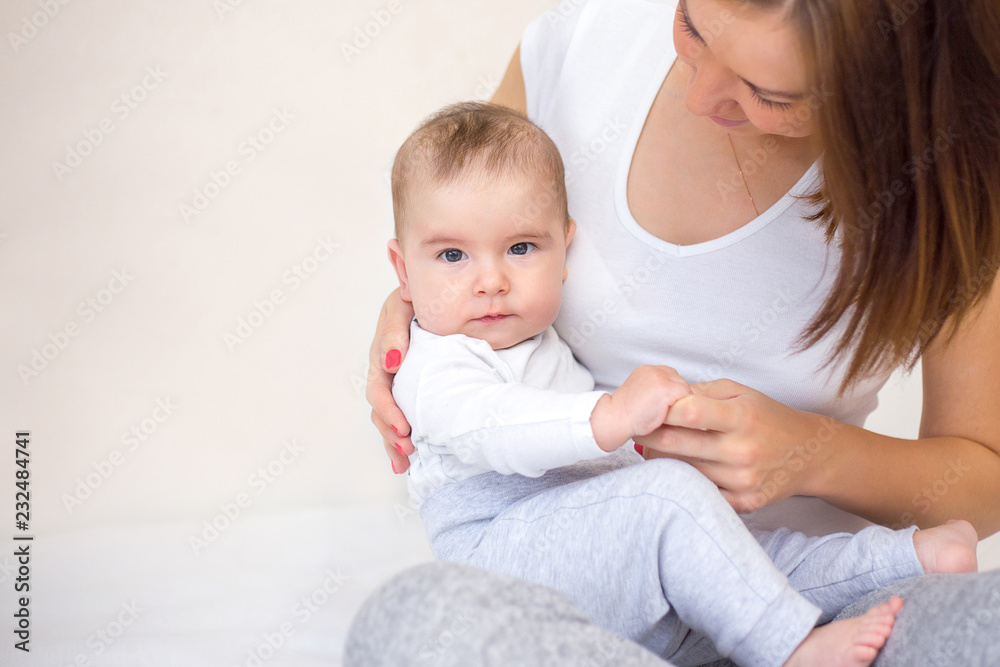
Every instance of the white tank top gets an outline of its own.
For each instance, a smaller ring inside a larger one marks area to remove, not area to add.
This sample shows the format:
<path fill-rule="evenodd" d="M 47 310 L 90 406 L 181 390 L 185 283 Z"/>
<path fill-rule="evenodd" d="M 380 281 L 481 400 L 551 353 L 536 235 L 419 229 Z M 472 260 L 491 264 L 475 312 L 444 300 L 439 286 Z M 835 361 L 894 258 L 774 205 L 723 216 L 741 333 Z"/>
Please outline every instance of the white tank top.
<path fill-rule="evenodd" d="M 692 382 L 725 377 L 740 382 L 796 409 L 819 413 L 859 427 L 877 404 L 877 394 L 888 375 L 868 378 L 843 397 L 836 396 L 848 360 L 821 371 L 836 339 L 829 337 L 802 353 L 794 353 L 796 339 L 824 301 L 838 269 L 839 253 L 816 223 L 805 220 L 806 203 L 796 197 L 812 192 L 820 182 L 819 163 L 813 165 L 783 198 L 748 224 L 718 239 L 685 247 L 669 243 L 644 230 L 630 214 L 626 196 L 627 176 L 638 137 L 656 95 L 676 57 L 671 34 L 675 3 L 655 4 L 641 0 L 564 1 L 527 26 L 520 45 L 529 117 L 550 134 L 566 162 L 569 209 L 578 226 L 567 256 L 568 276 L 555 329 L 594 376 L 597 389 L 614 390 L 638 364 L 670 365 Z M 867 523 L 814 499 L 795 498 L 757 513 L 758 523 L 788 525 L 814 534 L 859 528 Z"/>

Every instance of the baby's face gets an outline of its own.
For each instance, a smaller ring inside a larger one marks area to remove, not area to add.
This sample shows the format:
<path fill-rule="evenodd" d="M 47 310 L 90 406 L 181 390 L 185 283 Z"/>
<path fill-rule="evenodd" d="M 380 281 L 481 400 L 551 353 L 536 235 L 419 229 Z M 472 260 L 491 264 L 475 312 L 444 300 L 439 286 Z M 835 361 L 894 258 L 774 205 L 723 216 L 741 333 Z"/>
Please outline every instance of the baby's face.
<path fill-rule="evenodd" d="M 400 279 L 402 297 L 412 302 L 419 326 L 438 335 L 462 334 L 487 341 L 494 350 L 510 347 L 544 331 L 555 319 L 559 311 L 566 250 L 576 228 L 572 220 L 567 232 L 560 207 L 549 185 L 532 182 L 489 184 L 458 182 L 439 188 L 421 188 L 410 197 L 407 207 L 408 217 L 401 257 L 393 257 L 393 248 L 400 253 L 396 240 L 390 241 L 390 254 Z"/>

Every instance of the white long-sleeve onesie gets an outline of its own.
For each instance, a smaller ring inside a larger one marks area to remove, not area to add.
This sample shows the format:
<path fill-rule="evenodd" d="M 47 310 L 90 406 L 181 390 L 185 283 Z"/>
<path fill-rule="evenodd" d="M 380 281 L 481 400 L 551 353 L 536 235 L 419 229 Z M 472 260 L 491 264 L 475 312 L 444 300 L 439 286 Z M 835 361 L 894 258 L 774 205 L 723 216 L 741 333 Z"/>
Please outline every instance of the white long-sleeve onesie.
<path fill-rule="evenodd" d="M 422 329 L 414 318 L 410 328 L 410 348 L 393 381 L 393 396 L 409 422 L 415 451 L 410 457 L 409 489 L 413 503 L 418 507 L 436 488 L 490 471 L 536 477 L 548 470 L 605 455 L 595 441 L 589 418 L 599 398 L 608 392 L 594 390 L 594 380 L 552 328 L 510 348 L 494 351 L 487 342 L 460 334 L 440 336 Z"/>

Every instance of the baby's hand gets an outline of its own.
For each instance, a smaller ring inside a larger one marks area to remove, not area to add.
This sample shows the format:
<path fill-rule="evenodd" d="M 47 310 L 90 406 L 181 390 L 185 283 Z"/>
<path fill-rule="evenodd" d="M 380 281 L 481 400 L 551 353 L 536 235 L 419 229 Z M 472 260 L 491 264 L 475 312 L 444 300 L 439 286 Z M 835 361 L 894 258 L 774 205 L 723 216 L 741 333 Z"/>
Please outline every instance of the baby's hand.
<path fill-rule="evenodd" d="M 672 405 L 678 400 L 693 393 L 690 386 L 674 369 L 664 366 L 645 365 L 636 368 L 619 388 L 610 396 L 604 396 L 598 402 L 592 414 L 591 421 L 596 441 L 601 448 L 610 451 L 619 447 L 633 437 L 649 434 L 663 424 Z"/>
<path fill-rule="evenodd" d="M 619 404 L 631 431 L 629 437 L 647 435 L 664 424 L 669 409 L 676 401 L 693 393 L 690 386 L 672 367 L 645 365 L 635 369 L 621 386 L 612 395 L 612 402 Z"/>

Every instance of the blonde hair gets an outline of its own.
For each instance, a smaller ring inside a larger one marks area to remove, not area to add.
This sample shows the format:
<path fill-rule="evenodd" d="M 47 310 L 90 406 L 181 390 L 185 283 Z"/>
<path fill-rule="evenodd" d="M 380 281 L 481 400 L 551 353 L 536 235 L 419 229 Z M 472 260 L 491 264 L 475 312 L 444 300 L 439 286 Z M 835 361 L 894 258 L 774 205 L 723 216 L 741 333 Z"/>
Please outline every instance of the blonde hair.
<path fill-rule="evenodd" d="M 552 183 L 555 200 L 562 209 L 566 227 L 569 221 L 563 162 L 555 144 L 539 127 L 518 111 L 500 105 L 474 102 L 452 104 L 431 115 L 411 134 L 398 151 L 392 169 L 392 194 L 396 238 L 402 243 L 406 220 L 406 208 L 410 189 L 419 183 L 440 187 L 465 177 L 517 180 L 526 179 Z"/>

